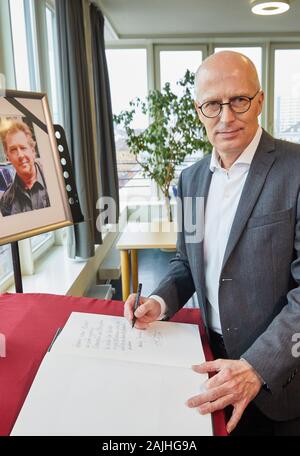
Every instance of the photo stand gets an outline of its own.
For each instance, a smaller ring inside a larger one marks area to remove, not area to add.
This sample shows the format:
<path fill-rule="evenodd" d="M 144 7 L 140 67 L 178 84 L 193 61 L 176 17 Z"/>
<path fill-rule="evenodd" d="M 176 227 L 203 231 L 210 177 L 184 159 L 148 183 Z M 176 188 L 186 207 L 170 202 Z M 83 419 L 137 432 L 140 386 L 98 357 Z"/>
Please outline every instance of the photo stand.
<path fill-rule="evenodd" d="M 76 185 L 70 156 L 65 133 L 63 127 L 59 125 L 54 125 L 55 136 L 60 157 L 60 161 L 69 203 L 74 225 L 84 221 L 84 218 L 80 206 Z M 11 243 L 15 288 L 16 293 L 23 293 L 23 289 L 20 259 L 18 241 Z"/>
<path fill-rule="evenodd" d="M 19 250 L 18 242 L 16 241 L 11 243 L 11 248 L 13 265 L 15 288 L 16 293 L 23 293 L 23 289 L 22 278 L 20 261 Z"/>
<path fill-rule="evenodd" d="M 84 221 L 83 215 L 81 211 L 78 195 L 72 166 L 71 158 L 70 156 L 64 129 L 59 125 L 54 124 L 55 135 L 59 153 L 60 155 L 62 170 L 70 207 L 73 221 L 74 225 Z"/>

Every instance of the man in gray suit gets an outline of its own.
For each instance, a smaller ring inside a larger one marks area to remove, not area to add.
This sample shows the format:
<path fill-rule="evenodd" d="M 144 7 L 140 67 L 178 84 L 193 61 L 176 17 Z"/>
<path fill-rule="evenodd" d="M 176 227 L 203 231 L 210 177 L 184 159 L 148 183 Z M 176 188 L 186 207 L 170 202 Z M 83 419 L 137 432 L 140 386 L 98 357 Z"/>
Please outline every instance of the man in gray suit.
<path fill-rule="evenodd" d="M 273 138 L 259 127 L 258 121 L 264 98 L 253 62 L 241 54 L 225 51 L 209 56 L 198 69 L 195 82 L 196 98 L 195 106 L 201 121 L 205 125 L 209 139 L 214 147 L 212 155 L 183 171 L 179 179 L 178 192 L 183 204 L 186 197 L 203 198 L 205 205 L 203 239 L 196 243 L 189 242 L 190 236 L 185 227 L 178 235 L 177 254 L 171 262 L 169 271 L 150 298 L 142 298 L 140 307 L 135 312 L 137 328 L 146 328 L 151 321 L 173 316 L 196 291 L 202 315 L 216 360 L 193 367 L 196 372 L 217 372 L 206 383 L 206 391 L 187 400 L 188 407 L 197 407 L 202 415 L 224 408 L 228 419 L 227 431 L 234 434 L 294 435 L 300 433 L 300 356 L 297 346 L 300 336 L 300 146 Z M 125 303 L 125 316 L 131 321 L 135 294 L 131 295 Z"/>

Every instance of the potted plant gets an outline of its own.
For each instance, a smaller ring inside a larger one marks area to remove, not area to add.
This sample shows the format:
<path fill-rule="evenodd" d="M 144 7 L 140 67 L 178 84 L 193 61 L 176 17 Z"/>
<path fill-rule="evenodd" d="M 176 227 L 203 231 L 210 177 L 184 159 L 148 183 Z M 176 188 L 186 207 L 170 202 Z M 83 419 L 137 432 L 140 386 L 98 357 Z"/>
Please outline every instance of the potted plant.
<path fill-rule="evenodd" d="M 175 177 L 176 167 L 182 163 L 187 156 L 200 150 L 205 154 L 211 152 L 211 146 L 206 136 L 206 132 L 195 111 L 193 96 L 194 75 L 188 70 L 183 79 L 177 82 L 182 88 L 182 93 L 179 97 L 171 91 L 170 84 L 166 83 L 161 91 L 156 90 L 150 91 L 145 102 L 138 98 L 130 103 L 130 109 L 114 116 L 115 123 L 122 126 L 125 130 L 127 135 L 126 143 L 143 171 L 143 175 L 154 180 L 164 196 L 167 208 L 168 220 L 172 222 L 172 214 L 170 202 L 170 186 Z M 145 130 L 137 132 L 132 126 L 135 113 L 139 110 L 149 116 L 149 125 Z"/>

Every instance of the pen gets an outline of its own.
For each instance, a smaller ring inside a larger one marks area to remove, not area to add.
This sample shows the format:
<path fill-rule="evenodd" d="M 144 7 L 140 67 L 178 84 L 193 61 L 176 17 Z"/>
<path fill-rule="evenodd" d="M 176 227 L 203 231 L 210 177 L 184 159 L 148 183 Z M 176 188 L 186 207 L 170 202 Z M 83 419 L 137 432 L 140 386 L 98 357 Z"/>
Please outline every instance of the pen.
<path fill-rule="evenodd" d="M 139 283 L 137 292 L 134 306 L 133 311 L 132 328 L 134 327 L 136 320 L 136 318 L 134 314 L 139 305 L 140 297 L 142 288 L 142 284 L 140 283 Z"/>

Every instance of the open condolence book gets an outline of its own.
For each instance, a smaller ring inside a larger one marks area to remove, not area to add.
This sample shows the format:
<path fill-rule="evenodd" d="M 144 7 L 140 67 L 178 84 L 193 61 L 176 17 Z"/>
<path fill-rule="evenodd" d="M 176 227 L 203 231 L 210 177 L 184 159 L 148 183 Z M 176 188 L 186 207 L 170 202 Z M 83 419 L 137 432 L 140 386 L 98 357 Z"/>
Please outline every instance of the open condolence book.
<path fill-rule="evenodd" d="M 204 356 L 198 326 L 187 324 L 167 322 L 155 322 L 145 331 L 132 328 L 124 318 L 86 313 L 72 313 L 65 326 L 49 351 L 44 358 L 13 429 L 12 435 L 94 435 L 111 436 L 115 435 L 132 436 L 212 435 L 212 424 L 210 415 L 201 416 L 197 410 L 188 408 L 185 403 L 188 398 L 201 392 L 201 386 L 208 376 L 202 374 L 198 374 L 191 370 L 191 365 L 203 362 Z"/>

